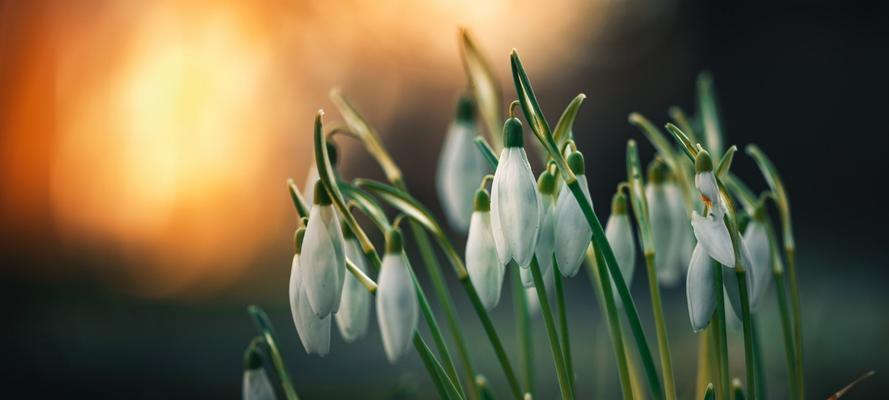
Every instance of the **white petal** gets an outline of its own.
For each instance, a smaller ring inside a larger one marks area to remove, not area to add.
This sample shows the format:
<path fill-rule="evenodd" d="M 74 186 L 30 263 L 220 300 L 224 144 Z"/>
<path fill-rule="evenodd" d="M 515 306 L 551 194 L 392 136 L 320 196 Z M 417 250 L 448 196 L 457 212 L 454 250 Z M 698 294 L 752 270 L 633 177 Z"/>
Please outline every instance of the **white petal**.
<path fill-rule="evenodd" d="M 245 369 L 242 382 L 242 400 L 275 400 L 276 398 L 272 384 L 263 368 L 256 369 Z"/>
<path fill-rule="evenodd" d="M 710 200 L 712 204 L 711 211 L 715 214 L 717 219 L 721 219 L 724 212 L 721 199 L 720 194 L 715 176 L 711 170 L 707 172 L 699 173 L 695 175 L 695 184 L 702 194 Z"/>
<path fill-rule="evenodd" d="M 734 267 L 735 263 L 735 258 L 730 235 L 726 226 L 722 219 L 716 219 L 714 215 L 706 217 L 700 216 L 697 212 L 693 212 L 691 222 L 696 238 L 703 246 L 709 256 L 727 267 Z"/>
<path fill-rule="evenodd" d="M 499 302 L 505 270 L 505 266 L 499 262 L 494 241 L 491 230 L 491 218 L 489 212 L 476 211 L 472 215 L 466 247 L 465 261 L 468 272 L 472 283 L 476 290 L 483 305 L 489 311 L 495 307 Z"/>
<path fill-rule="evenodd" d="M 304 200 L 309 202 L 310 207 L 313 203 L 314 195 L 314 187 L 316 183 L 319 179 L 319 176 L 316 165 L 314 159 L 307 173 L 307 176 L 304 185 L 303 194 L 304 192 Z"/>
<path fill-rule="evenodd" d="M 606 237 L 611 247 L 626 285 L 629 287 L 634 273 L 636 253 L 631 223 L 627 214 L 622 214 L 618 215 L 612 214 L 606 223 L 605 232 Z M 613 280 L 608 279 L 612 286 L 612 291 L 619 307 L 623 306 Z"/>
<path fill-rule="evenodd" d="M 541 195 L 541 201 L 542 209 L 540 217 L 540 231 L 536 245 L 535 252 L 541 272 L 545 275 L 552 267 L 553 260 L 555 239 L 554 235 L 555 219 L 555 212 L 554 197 L 550 195 Z"/>
<path fill-rule="evenodd" d="M 733 312 L 734 312 L 737 317 L 742 315 L 741 301 L 736 269 L 731 268 L 723 268 L 723 280 L 726 294 Z M 755 285 L 753 282 L 753 276 L 748 269 L 745 274 L 745 279 L 747 283 L 748 298 L 748 302 L 752 309 L 753 293 L 755 289 Z M 742 249 L 742 254 L 745 252 Z"/>
<path fill-rule="evenodd" d="M 289 299 L 291 308 L 291 312 L 294 323 L 296 329 L 302 345 L 309 353 L 309 347 L 307 343 L 308 333 L 304 327 L 302 322 L 300 302 L 303 292 L 301 283 L 302 273 L 299 261 L 299 254 L 295 254 L 293 258 L 291 272 L 289 290 Z"/>
<path fill-rule="evenodd" d="M 522 286 L 526 288 L 533 288 L 534 284 L 533 275 L 530 268 L 520 268 L 519 270 Z"/>
<path fill-rule="evenodd" d="M 752 309 L 757 309 L 770 286 L 772 278 L 771 269 L 771 249 L 765 225 L 757 221 L 753 220 L 748 224 L 743 237 L 749 256 L 749 263 L 747 267 L 753 274 L 754 287 L 757 289 L 753 296 L 752 305 Z"/>
<path fill-rule="evenodd" d="M 328 315 L 322 318 L 317 317 L 309 304 L 305 285 L 300 291 L 299 310 L 300 323 L 303 327 L 305 334 L 305 348 L 308 354 L 313 353 L 323 357 L 329 352 L 330 342 L 331 315 Z"/>
<path fill-rule="evenodd" d="M 533 255 L 539 232 L 540 214 L 542 206 L 536 187 L 536 183 L 523 148 L 504 148 L 492 185 L 491 211 L 493 232 L 500 262 L 505 265 L 512 259 L 521 266 L 528 266 Z"/>
<path fill-rule="evenodd" d="M 646 197 L 648 205 L 650 222 L 652 230 L 652 239 L 654 243 L 656 269 L 658 282 L 666 286 L 673 286 L 678 282 L 681 275 L 681 269 L 677 268 L 675 264 L 678 258 L 677 253 L 680 249 L 680 238 L 677 234 L 678 230 L 676 225 L 677 221 L 671 208 L 670 199 L 665 184 L 650 184 L 646 188 Z M 688 224 L 684 221 L 680 221 L 683 226 Z"/>
<path fill-rule="evenodd" d="M 409 350 L 414 331 L 417 326 L 419 315 L 419 307 L 409 268 L 408 260 L 404 254 L 387 254 L 384 258 L 381 271 L 378 280 L 378 287 L 376 299 L 376 309 L 384 347 L 388 360 L 393 363 Z"/>
<path fill-rule="evenodd" d="M 367 330 L 371 301 L 371 295 L 360 281 L 353 275 L 347 271 L 343 288 L 340 308 L 334 316 L 341 335 L 346 342 L 352 342 L 364 336 Z M 367 273 L 366 260 L 357 239 L 351 238 L 346 243 L 346 258 L 351 261 L 363 272 Z"/>
<path fill-rule="evenodd" d="M 319 318 L 338 311 L 345 274 L 344 241 L 339 222 L 335 212 L 331 205 L 326 206 L 314 206 L 311 211 L 303 243 L 301 264 L 303 272 L 303 285 L 307 293 L 311 308 Z"/>
<path fill-rule="evenodd" d="M 474 194 L 479 184 L 489 170 L 485 160 L 474 144 L 474 138 L 478 134 L 474 124 L 462 122 L 454 122 L 448 130 L 439 160 L 436 181 L 438 194 L 444 211 L 452 227 L 462 232 L 467 230 L 473 210 L 473 204 Z"/>
<path fill-rule="evenodd" d="M 707 254 L 702 245 L 698 243 L 693 250 L 686 280 L 686 289 L 690 320 L 693 330 L 696 332 L 703 330 L 709 323 L 716 306 L 714 275 L 714 269 L 710 258 Z"/>
<path fill-rule="evenodd" d="M 555 252 L 558 268 L 562 275 L 566 277 L 572 277 L 577 274 L 592 237 L 592 231 L 577 201 L 566 184 L 561 188 L 556 205 L 555 244 Z M 578 175 L 577 178 L 581 188 L 588 202 L 592 205 L 585 175 Z"/>

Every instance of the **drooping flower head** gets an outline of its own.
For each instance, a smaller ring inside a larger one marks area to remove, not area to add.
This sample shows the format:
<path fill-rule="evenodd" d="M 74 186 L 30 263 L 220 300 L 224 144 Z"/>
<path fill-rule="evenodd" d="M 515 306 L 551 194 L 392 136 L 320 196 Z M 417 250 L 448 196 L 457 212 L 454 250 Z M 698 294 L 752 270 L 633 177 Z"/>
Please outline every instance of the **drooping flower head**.
<path fill-rule="evenodd" d="M 743 237 L 743 241 L 749 253 L 749 263 L 747 267 L 753 277 L 755 291 L 752 293 L 751 310 L 758 309 L 762 299 L 770 287 L 772 278 L 771 270 L 772 250 L 768 237 L 767 228 L 765 220 L 766 216 L 763 207 L 758 207 L 754 212 L 745 230 Z"/>
<path fill-rule="evenodd" d="M 245 354 L 243 379 L 242 380 L 242 400 L 275 400 L 276 396 L 271 382 L 268 377 L 263 365 L 262 357 L 257 346 L 251 344 Z"/>
<path fill-rule="evenodd" d="M 645 190 L 655 252 L 655 260 L 658 283 L 667 286 L 673 286 L 679 281 L 683 272 L 683 266 L 680 262 L 681 255 L 685 241 L 683 235 L 688 229 L 688 224 L 685 209 L 681 202 L 681 195 L 671 178 L 669 169 L 665 163 L 659 159 L 655 159 L 648 168 L 648 180 Z"/>
<path fill-rule="evenodd" d="M 437 191 L 444 211 L 451 226 L 458 231 L 465 232 L 469 226 L 473 210 L 472 206 L 476 183 L 482 180 L 489 169 L 483 157 L 474 144 L 474 139 L 478 133 L 476 118 L 476 106 L 471 97 L 461 96 L 457 104 L 457 112 L 455 121 L 451 123 L 446 135 L 444 144 L 439 158 L 436 181 Z"/>
<path fill-rule="evenodd" d="M 311 308 L 319 318 L 324 317 L 336 312 L 339 308 L 346 270 L 345 269 L 344 240 L 337 215 L 329 195 L 319 180 L 316 184 L 314 192 L 314 204 L 311 210 L 303 244 L 303 256 L 302 261 L 303 273 L 303 282 Z"/>
<path fill-rule="evenodd" d="M 530 167 L 524 147 L 522 123 L 513 117 L 506 120 L 503 128 L 505 147 L 502 151 L 492 184 L 491 199 L 491 219 L 494 238 L 500 263 L 505 265 L 512 261 L 525 268 L 530 265 L 539 233 L 542 204 L 537 191 L 535 179 Z"/>
<path fill-rule="evenodd" d="M 629 216 L 627 212 L 627 201 L 626 197 L 622 192 L 618 191 L 614 196 L 612 200 L 611 214 L 608 219 L 605 228 L 605 235 L 613 251 L 624 280 L 628 288 L 633 278 L 635 268 L 636 252 L 632 228 Z M 613 281 L 609 280 L 612 286 L 617 306 L 622 307 L 623 302 L 621 301 L 615 285 Z"/>
<path fill-rule="evenodd" d="M 476 193 L 466 246 L 465 254 L 466 266 L 472 283 L 485 309 L 490 311 L 499 303 L 505 270 L 505 265 L 499 261 L 492 231 L 490 207 L 490 198 L 485 188 L 479 188 Z"/>
<path fill-rule="evenodd" d="M 538 177 L 537 186 L 541 201 L 542 207 L 540 217 L 540 230 L 536 247 L 535 252 L 541 272 L 545 277 L 552 267 L 554 257 L 555 237 L 555 210 L 556 196 L 558 193 L 557 187 L 558 179 L 554 172 L 546 169 Z M 533 287 L 533 278 L 529 269 L 523 268 L 520 274 L 523 286 L 526 287 Z"/>
<path fill-rule="evenodd" d="M 371 296 L 363 284 L 352 274 L 346 273 L 339 310 L 335 314 L 335 319 L 341 335 L 346 342 L 352 342 L 364 336 L 367 330 L 369 319 L 371 300 Z M 342 224 L 342 230 L 345 241 L 345 258 L 350 261 L 362 272 L 367 273 L 367 263 L 359 242 L 347 224 Z"/>
<path fill-rule="evenodd" d="M 719 189 L 713 169 L 713 165 L 709 155 L 705 150 L 701 150 L 696 157 L 695 165 L 696 169 L 695 183 L 701 194 L 701 199 L 705 206 L 707 216 L 702 216 L 696 212 L 692 213 L 691 223 L 698 242 L 702 244 L 708 255 L 727 267 L 735 267 L 735 257 L 730 235 L 723 219 L 725 213 L 720 196 Z"/>
<path fill-rule="evenodd" d="M 555 234 L 555 256 L 560 273 L 565 277 L 574 277 L 578 271 L 592 238 L 592 230 L 585 217 L 576 199 L 567 186 L 563 185 L 560 191 L 556 205 Z M 588 202 L 592 204 L 585 172 L 585 163 L 582 154 L 575 150 L 567 158 L 568 166 L 576 176 L 578 182 Z"/>
<path fill-rule="evenodd" d="M 295 236 L 296 252 L 293 258 L 289 286 L 289 298 L 292 316 L 300 341 L 307 354 L 316 354 L 323 356 L 329 352 L 331 319 L 329 315 L 319 318 L 309 304 L 308 297 L 304 283 L 304 269 L 301 264 L 301 250 L 303 246 L 306 230 L 301 226 L 296 232 Z"/>
<path fill-rule="evenodd" d="M 394 363 L 409 350 L 413 333 L 417 326 L 419 315 L 419 307 L 416 293 L 413 283 L 410 264 L 403 250 L 403 239 L 400 230 L 396 228 L 387 232 L 386 243 L 386 251 L 379 276 L 376 300 L 376 310 L 385 352 L 389 361 Z"/>

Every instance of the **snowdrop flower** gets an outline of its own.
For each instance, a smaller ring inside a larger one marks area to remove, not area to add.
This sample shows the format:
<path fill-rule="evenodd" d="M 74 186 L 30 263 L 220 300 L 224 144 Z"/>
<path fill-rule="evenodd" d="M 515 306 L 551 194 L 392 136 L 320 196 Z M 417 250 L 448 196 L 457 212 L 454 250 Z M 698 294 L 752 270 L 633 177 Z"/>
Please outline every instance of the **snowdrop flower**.
<path fill-rule="evenodd" d="M 309 304 L 303 277 L 304 271 L 301 264 L 301 251 L 305 236 L 305 229 L 301 227 L 296 232 L 296 251 L 292 263 L 289 290 L 289 297 L 292 315 L 299 338 L 307 354 L 316 354 L 323 356 L 329 352 L 331 319 L 329 315 L 322 318 L 317 317 Z"/>
<path fill-rule="evenodd" d="M 536 184 L 523 145 L 523 129 L 520 121 L 513 117 L 504 122 L 504 131 L 505 147 L 502 151 L 492 184 L 491 199 L 491 219 L 494 239 L 500 263 L 506 265 L 513 259 L 520 267 L 527 268 L 533 256 L 539 232 L 542 205 L 536 188 Z"/>
<path fill-rule="evenodd" d="M 311 308 L 319 318 L 325 317 L 339 309 L 343 285 L 346 272 L 345 267 L 344 240 L 339 221 L 328 194 L 319 180 L 314 189 L 314 205 L 311 210 L 303 245 L 303 256 L 301 261 L 303 269 L 303 283 Z"/>
<path fill-rule="evenodd" d="M 400 231 L 396 229 L 389 232 L 386 239 L 386 251 L 378 280 L 378 286 L 376 300 L 376 310 L 385 352 L 389 361 L 393 363 L 408 351 L 414 331 L 417 326 L 419 315 L 419 307 L 413 282 L 410 264 L 403 250 L 403 240 Z"/>
<path fill-rule="evenodd" d="M 498 257 L 491 226 L 490 199 L 487 191 L 482 188 L 477 190 L 469 230 L 465 253 L 466 266 L 472 283 L 485 309 L 489 311 L 495 307 L 499 302 L 505 270 L 505 265 L 500 263 Z"/>
<path fill-rule="evenodd" d="M 634 273 L 636 252 L 632 228 L 629 216 L 627 212 L 627 200 L 623 193 L 619 192 L 613 197 L 612 206 L 612 211 L 606 223 L 605 232 L 606 237 L 612 249 L 626 284 L 629 288 Z M 614 296 L 619 307 L 623 305 L 617 292 L 616 286 L 613 281 L 609 280 L 611 282 Z"/>
<path fill-rule="evenodd" d="M 371 296 L 364 285 L 352 274 L 346 274 L 344 282 L 340 307 L 334 316 L 341 335 L 346 342 L 352 342 L 363 337 L 366 333 L 369 319 Z M 345 255 L 361 272 L 368 273 L 367 263 L 358 241 L 347 224 L 343 224 L 342 229 L 345 241 Z"/>
<path fill-rule="evenodd" d="M 753 277 L 755 291 L 752 295 L 752 300 L 751 309 L 757 309 L 761 302 L 771 283 L 771 249 L 764 221 L 765 216 L 761 213 L 765 212 L 761 208 L 756 211 L 746 228 L 743 236 L 743 240 L 749 253 L 748 273 L 752 273 Z"/>
<path fill-rule="evenodd" d="M 694 331 L 698 332 L 704 329 L 709 323 L 716 305 L 715 294 L 714 269 L 711 264 L 711 260 L 704 249 L 701 243 L 698 243 L 693 250 L 686 279 L 686 290 L 689 313 L 691 324 Z"/>
<path fill-rule="evenodd" d="M 258 350 L 255 346 L 251 345 L 248 349 L 245 358 L 245 367 L 242 382 L 242 400 L 275 400 L 276 396 L 272 384 L 263 368 L 262 357 Z"/>
<path fill-rule="evenodd" d="M 470 224 L 471 217 L 473 213 L 473 197 L 476 187 L 476 183 L 482 180 L 487 173 L 488 167 L 485 160 L 474 144 L 474 139 L 477 135 L 476 116 L 475 105 L 470 97 L 461 97 L 458 103 L 456 119 L 449 127 L 438 163 L 436 184 L 439 197 L 444 211 L 452 227 L 462 232 L 466 231 Z"/>
<path fill-rule="evenodd" d="M 540 230 L 536 247 L 535 252 L 542 275 L 545 277 L 552 267 L 553 262 L 555 239 L 554 235 L 555 221 L 555 206 L 557 190 L 556 191 L 557 178 L 555 174 L 546 170 L 540 174 L 538 181 L 538 191 L 540 195 L 542 208 L 540 218 Z M 533 277 L 529 268 L 521 268 L 520 275 L 524 288 L 533 287 Z"/>
<path fill-rule="evenodd" d="M 683 206 L 680 220 L 676 218 L 675 206 L 667 185 L 675 189 L 675 185 L 669 182 L 670 172 L 666 164 L 656 158 L 651 164 L 648 171 L 648 182 L 646 186 L 645 194 L 648 205 L 650 222 L 655 253 L 655 259 L 658 282 L 666 286 L 674 286 L 679 280 L 682 274 L 682 269 L 679 263 L 679 251 L 681 251 L 682 232 L 687 225 Z"/>
<path fill-rule="evenodd" d="M 701 198 L 705 205 L 708 212 L 706 217 L 700 215 L 696 211 L 692 213 L 691 224 L 696 238 L 710 256 L 725 266 L 733 268 L 735 264 L 735 256 L 730 235 L 723 219 L 725 212 L 721 203 L 719 192 L 710 157 L 706 151 L 702 150 L 698 153 L 695 163 L 696 171 L 695 182 L 696 186 L 701 192 Z"/>
<path fill-rule="evenodd" d="M 592 237 L 592 231 L 577 201 L 567 186 L 563 185 L 560 191 L 556 205 L 555 236 L 555 253 L 558 269 L 564 277 L 572 277 L 577 274 Z M 576 176 L 578 182 L 588 202 L 592 204 L 589 192 L 587 180 L 584 171 L 584 158 L 580 152 L 575 151 L 568 156 L 567 161 L 569 166 Z"/>

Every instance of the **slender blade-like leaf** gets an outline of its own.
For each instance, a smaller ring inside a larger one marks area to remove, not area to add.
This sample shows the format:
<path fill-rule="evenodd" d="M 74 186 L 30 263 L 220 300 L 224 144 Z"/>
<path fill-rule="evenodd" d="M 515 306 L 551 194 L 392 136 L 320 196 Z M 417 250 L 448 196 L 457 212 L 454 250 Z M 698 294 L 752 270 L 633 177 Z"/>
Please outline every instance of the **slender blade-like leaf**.
<path fill-rule="evenodd" d="M 723 142 L 724 134 L 719 114 L 713 78 L 711 74 L 705 71 L 700 74 L 697 81 L 699 115 L 702 119 L 704 131 L 704 136 L 707 148 L 713 157 L 720 158 L 723 150 Z"/>
<path fill-rule="evenodd" d="M 483 137 L 477 136 L 474 141 L 479 150 L 492 169 L 492 170 L 496 170 L 499 163 L 498 156 L 496 155 L 491 147 Z"/>
<path fill-rule="evenodd" d="M 674 138 L 680 146 L 684 153 L 688 156 L 691 161 L 694 161 L 698 151 L 696 147 L 689 139 L 684 133 L 684 132 L 675 125 L 671 123 L 666 123 L 666 129 L 672 134 Z"/>
<path fill-rule="evenodd" d="M 553 135 L 556 145 L 560 148 L 571 138 L 572 128 L 580 107 L 586 97 L 586 95 L 582 93 L 576 96 L 569 104 L 564 111 L 556 125 Z"/>
<path fill-rule="evenodd" d="M 731 166 L 735 152 L 737 151 L 737 147 L 734 145 L 732 145 L 721 158 L 719 163 L 716 169 L 716 177 L 724 177 L 728 172 Z"/>
<path fill-rule="evenodd" d="M 402 174 L 395 162 L 393 161 L 380 140 L 378 134 L 368 122 L 342 93 L 341 89 L 333 89 L 330 93 L 330 98 L 337 107 L 341 115 L 345 121 L 351 132 L 358 136 L 365 145 L 367 151 L 373 155 L 378 161 L 387 177 L 391 181 L 396 181 L 401 180 Z"/>
<path fill-rule="evenodd" d="M 503 146 L 500 128 L 502 117 L 502 109 L 503 98 L 500 86 L 487 59 L 485 59 L 468 30 L 461 28 L 460 33 L 461 54 L 465 70 L 470 82 L 475 99 L 487 132 L 496 149 L 501 149 Z"/>
<path fill-rule="evenodd" d="M 356 179 L 355 185 L 372 193 L 382 200 L 423 225 L 428 230 L 437 234 L 443 234 L 442 230 L 428 209 L 410 195 L 394 187 L 381 182 L 367 179 Z"/>

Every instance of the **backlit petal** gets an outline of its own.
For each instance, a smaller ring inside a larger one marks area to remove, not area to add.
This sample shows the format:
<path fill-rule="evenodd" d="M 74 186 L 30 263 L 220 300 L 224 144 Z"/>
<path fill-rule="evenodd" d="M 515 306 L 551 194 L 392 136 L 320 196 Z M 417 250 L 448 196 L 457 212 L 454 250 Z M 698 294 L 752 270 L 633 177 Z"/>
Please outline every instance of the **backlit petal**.
<path fill-rule="evenodd" d="M 368 325 L 371 301 L 371 295 L 362 283 L 353 275 L 347 271 L 344 282 L 340 307 L 334 316 L 341 335 L 346 342 L 352 342 L 364 336 Z M 351 261 L 363 272 L 367 273 L 366 259 L 356 238 L 350 238 L 346 243 L 346 258 Z"/>
<path fill-rule="evenodd" d="M 730 235 L 726 226 L 722 219 L 715 219 L 713 214 L 707 217 L 700 216 L 697 212 L 693 212 L 691 223 L 696 238 L 703 246 L 709 256 L 727 267 L 734 267 L 735 263 L 734 253 Z"/>
<path fill-rule="evenodd" d="M 703 330 L 709 323 L 716 305 L 715 295 L 714 268 L 709 257 L 701 244 L 697 244 L 693 250 L 686 280 L 686 290 L 690 319 L 693 330 L 696 332 Z"/>
<path fill-rule="evenodd" d="M 323 317 L 338 311 L 345 274 L 344 241 L 339 222 L 334 210 L 331 205 L 321 206 L 317 205 L 312 207 L 303 243 L 301 263 L 303 274 L 303 286 L 308 296 L 310 306 L 318 317 Z"/>
<path fill-rule="evenodd" d="M 562 186 L 556 205 L 555 242 L 555 253 L 559 270 L 564 277 L 572 277 L 577 274 L 592 237 L 592 231 L 575 197 L 567 186 Z M 592 205 L 585 175 L 577 175 L 578 182 L 588 202 Z"/>
<path fill-rule="evenodd" d="M 400 254 L 387 254 L 384 258 L 378 281 L 378 287 L 376 299 L 376 308 L 384 349 L 388 359 L 391 363 L 395 362 L 409 350 L 413 333 L 417 326 L 419 315 L 419 307 L 407 257 L 402 253 Z"/>
<path fill-rule="evenodd" d="M 472 215 L 466 247 L 465 261 L 468 272 L 472 283 L 478 293 L 480 300 L 487 310 L 493 309 L 499 302 L 505 270 L 505 266 L 499 262 L 491 230 L 491 218 L 489 212 L 476 211 Z"/>
<path fill-rule="evenodd" d="M 465 122 L 455 122 L 449 127 L 441 153 L 438 164 L 436 183 L 438 194 L 444 211 L 452 227 L 462 232 L 468 229 L 473 209 L 473 202 L 474 194 L 480 182 L 487 173 L 489 169 L 483 157 L 474 144 L 474 139 L 477 134 L 477 130 L 474 124 Z"/>

